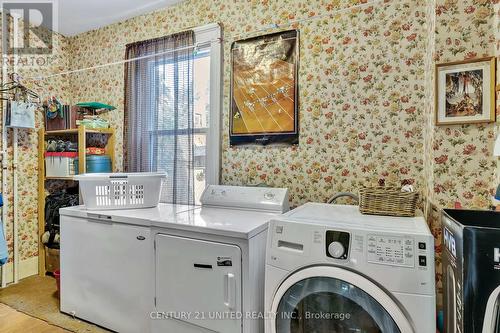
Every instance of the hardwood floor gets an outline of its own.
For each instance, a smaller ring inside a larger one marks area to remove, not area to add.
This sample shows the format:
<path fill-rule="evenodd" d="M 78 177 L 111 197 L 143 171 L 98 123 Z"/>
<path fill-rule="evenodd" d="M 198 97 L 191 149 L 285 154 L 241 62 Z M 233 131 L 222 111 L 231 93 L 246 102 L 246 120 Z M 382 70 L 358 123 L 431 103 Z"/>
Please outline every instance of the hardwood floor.
<path fill-rule="evenodd" d="M 43 321 L 20 312 L 4 304 L 0 303 L 0 332 L 4 333 L 72 333 L 56 326 L 51 325 Z"/>

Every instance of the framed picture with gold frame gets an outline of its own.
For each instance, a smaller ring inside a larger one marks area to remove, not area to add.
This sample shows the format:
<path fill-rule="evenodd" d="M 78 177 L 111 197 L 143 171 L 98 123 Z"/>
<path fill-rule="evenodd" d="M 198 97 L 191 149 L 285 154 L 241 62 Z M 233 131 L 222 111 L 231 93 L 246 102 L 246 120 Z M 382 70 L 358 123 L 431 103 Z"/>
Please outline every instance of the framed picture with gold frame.
<path fill-rule="evenodd" d="M 436 85 L 435 89 L 436 99 L 436 125 L 447 125 L 462 124 L 485 123 L 494 122 L 496 113 L 495 110 L 496 60 L 495 56 L 477 59 L 446 63 L 436 65 Z"/>
<path fill-rule="evenodd" d="M 289 145 L 297 145 L 299 140 L 298 115 L 298 75 L 299 53 L 299 30 L 287 30 L 237 41 L 231 45 L 231 94 L 230 117 L 230 145 L 266 145 L 270 144 Z"/>

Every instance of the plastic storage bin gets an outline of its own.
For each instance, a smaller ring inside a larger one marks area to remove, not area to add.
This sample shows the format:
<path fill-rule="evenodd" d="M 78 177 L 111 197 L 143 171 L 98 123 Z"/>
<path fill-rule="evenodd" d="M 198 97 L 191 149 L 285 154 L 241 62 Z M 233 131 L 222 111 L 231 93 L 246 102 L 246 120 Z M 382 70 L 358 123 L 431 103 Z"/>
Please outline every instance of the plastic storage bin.
<path fill-rule="evenodd" d="M 80 188 L 85 206 L 90 210 L 120 209 L 139 208 L 149 208 L 158 206 L 160 197 L 162 184 L 167 175 L 164 173 L 109 173 L 105 174 L 86 174 L 75 176 L 75 179 L 80 182 Z"/>
<path fill-rule="evenodd" d="M 112 172 L 111 160 L 109 156 L 97 155 L 86 155 L 86 173 L 108 173 Z M 75 173 L 79 175 L 79 170 L 78 163 L 79 165 L 79 160 L 77 157 L 74 161 L 74 165 Z"/>
<path fill-rule="evenodd" d="M 74 161 L 78 155 L 77 153 L 69 152 L 45 152 L 45 167 L 46 177 L 70 177 L 75 175 L 76 171 L 74 165 Z"/>
<path fill-rule="evenodd" d="M 46 246 L 45 247 L 45 270 L 52 273 L 60 269 L 60 249 L 50 248 Z"/>
<path fill-rule="evenodd" d="M 500 332 L 500 212 L 490 211 L 445 209 L 442 216 L 443 234 L 443 262 L 444 316 L 445 332 L 488 333 Z"/>

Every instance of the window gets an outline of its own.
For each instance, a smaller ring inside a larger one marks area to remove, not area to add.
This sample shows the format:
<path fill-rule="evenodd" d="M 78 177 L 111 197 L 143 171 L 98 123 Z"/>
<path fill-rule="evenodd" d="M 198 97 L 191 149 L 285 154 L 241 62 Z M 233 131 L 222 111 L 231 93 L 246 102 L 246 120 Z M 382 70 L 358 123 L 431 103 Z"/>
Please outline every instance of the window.
<path fill-rule="evenodd" d="M 162 171 L 168 174 L 166 190 L 161 201 L 179 203 L 199 203 L 200 196 L 207 184 L 217 184 L 219 180 L 220 109 L 221 89 L 220 78 L 221 52 L 219 39 L 221 30 L 218 25 L 214 24 L 194 29 L 194 39 L 192 32 L 134 44 L 127 46 L 127 58 L 141 58 L 126 66 L 126 129 L 127 165 L 129 171 Z"/>
<path fill-rule="evenodd" d="M 192 71 L 193 79 L 193 109 L 193 128 L 190 132 L 185 125 L 176 130 L 174 126 L 176 116 L 172 101 L 176 98 L 175 92 L 172 88 L 175 84 L 175 75 L 165 75 L 165 73 L 175 73 L 177 67 L 189 67 L 188 60 L 177 62 L 151 62 L 151 69 L 150 78 L 159 83 L 159 89 L 155 89 L 150 107 L 158 109 L 153 111 L 158 113 L 158 124 L 151 123 L 150 133 L 152 146 L 158 148 L 150 151 L 150 160 L 154 170 L 172 173 L 175 158 L 169 148 L 176 136 L 185 136 L 192 131 L 194 197 L 197 204 L 206 185 L 207 151 L 207 137 L 209 129 L 210 109 L 210 47 L 199 49 L 194 59 Z M 183 81 L 178 84 L 183 86 Z"/>

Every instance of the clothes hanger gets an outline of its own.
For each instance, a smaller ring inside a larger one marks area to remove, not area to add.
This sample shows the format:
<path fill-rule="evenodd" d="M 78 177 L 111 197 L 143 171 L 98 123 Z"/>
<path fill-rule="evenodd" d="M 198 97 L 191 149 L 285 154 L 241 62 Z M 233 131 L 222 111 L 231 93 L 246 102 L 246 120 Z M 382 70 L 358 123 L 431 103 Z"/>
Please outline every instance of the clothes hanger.
<path fill-rule="evenodd" d="M 8 101 L 19 100 L 23 98 L 25 102 L 32 102 L 31 99 L 35 99 L 35 103 L 40 104 L 40 98 L 38 94 L 32 90 L 28 88 L 19 82 L 21 78 L 17 73 L 13 73 L 8 76 L 12 80 L 6 83 L 1 86 L 0 90 L 0 94 L 4 94 L 7 93 L 7 97 L 0 95 L 0 100 L 6 100 Z"/>

